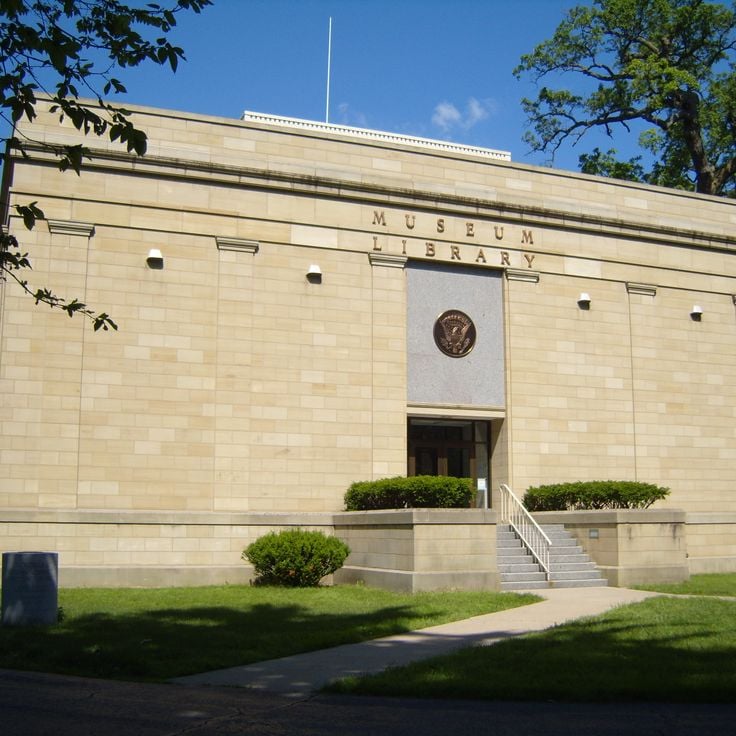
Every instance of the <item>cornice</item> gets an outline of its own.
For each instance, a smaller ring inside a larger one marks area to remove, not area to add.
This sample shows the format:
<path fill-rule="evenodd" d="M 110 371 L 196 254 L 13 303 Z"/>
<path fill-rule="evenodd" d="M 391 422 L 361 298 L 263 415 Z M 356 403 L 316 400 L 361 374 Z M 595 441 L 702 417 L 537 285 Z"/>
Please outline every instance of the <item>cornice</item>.
<path fill-rule="evenodd" d="M 520 204 L 417 189 L 386 186 L 369 182 L 353 181 L 320 176 L 155 156 L 136 157 L 124 152 L 101 150 L 91 150 L 91 160 L 85 163 L 85 169 L 112 170 L 130 169 L 154 177 L 185 180 L 208 181 L 218 185 L 252 188 L 321 197 L 334 197 L 373 206 L 409 209 L 413 211 L 425 211 L 448 216 L 469 217 L 529 227 L 538 227 L 661 244 L 734 253 L 736 249 L 736 237 L 644 222 L 553 209 L 526 203 Z M 26 149 L 37 156 L 33 161 L 56 165 L 55 159 L 45 150 L 28 145 Z M 685 196 L 673 189 L 673 196 Z"/>

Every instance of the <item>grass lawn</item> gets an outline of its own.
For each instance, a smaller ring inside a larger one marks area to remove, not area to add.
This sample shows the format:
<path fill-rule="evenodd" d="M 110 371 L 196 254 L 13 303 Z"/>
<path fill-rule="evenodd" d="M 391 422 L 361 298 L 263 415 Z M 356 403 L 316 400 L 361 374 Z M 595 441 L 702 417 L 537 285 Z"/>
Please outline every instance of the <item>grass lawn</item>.
<path fill-rule="evenodd" d="M 431 593 L 408 595 L 357 586 L 292 589 L 267 587 L 227 586 L 219 587 L 152 589 L 60 589 L 59 604 L 64 611 L 63 621 L 56 626 L 28 628 L 0 627 L 0 667 L 97 677 L 154 681 L 374 638 L 527 604 L 539 600 L 535 596 L 478 592 Z"/>
<path fill-rule="evenodd" d="M 332 691 L 366 694 L 424 697 L 448 697 L 507 700 L 621 701 L 736 702 L 736 602 L 704 598 L 669 598 L 661 597 L 615 609 L 601 616 L 570 623 L 541 633 L 504 641 L 489 647 L 478 647 L 367 678 L 343 681 L 332 687 Z"/>
<path fill-rule="evenodd" d="M 719 574 L 706 574 L 692 575 L 688 581 L 675 584 L 662 584 L 654 586 L 635 586 L 639 589 L 667 593 L 688 595 L 725 596 L 736 597 L 736 573 L 721 573 Z"/>

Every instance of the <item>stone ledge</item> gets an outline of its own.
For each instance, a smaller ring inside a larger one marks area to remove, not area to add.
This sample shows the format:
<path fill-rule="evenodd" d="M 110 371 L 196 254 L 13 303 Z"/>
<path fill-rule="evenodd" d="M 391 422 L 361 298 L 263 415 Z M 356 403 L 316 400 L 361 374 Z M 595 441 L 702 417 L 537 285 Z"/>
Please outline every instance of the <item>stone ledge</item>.
<path fill-rule="evenodd" d="M 497 512 L 487 509 L 434 509 L 408 508 L 406 509 L 338 512 L 333 515 L 335 528 L 375 526 L 394 526 L 441 525 L 456 524 L 460 525 L 497 524 Z"/>
<path fill-rule="evenodd" d="M 549 524 L 592 525 L 615 524 L 647 524 L 686 523 L 686 512 L 678 509 L 617 509 L 615 510 L 591 510 L 534 512 L 533 517 L 540 523 Z"/>
<path fill-rule="evenodd" d="M 203 512 L 123 511 L 77 510 L 52 509 L 0 509 L 0 523 L 96 524 L 137 525 L 201 525 L 226 526 L 333 526 L 333 514 L 328 512 Z"/>
<path fill-rule="evenodd" d="M 736 513 L 722 512 L 704 512 L 702 513 L 688 513 L 685 520 L 687 525 L 698 524 L 704 524 L 708 525 L 717 524 L 736 524 Z"/>
<path fill-rule="evenodd" d="M 439 509 L 410 508 L 390 510 L 334 512 L 220 512 L 120 511 L 46 509 L 0 509 L 0 523 L 104 524 L 145 525 L 280 526 L 319 526 L 336 527 L 378 525 L 464 524 L 497 524 L 497 513 L 489 509 Z"/>
<path fill-rule="evenodd" d="M 413 417 L 428 417 L 432 418 L 443 417 L 478 420 L 501 418 L 505 418 L 506 412 L 504 407 L 488 406 L 475 406 L 444 404 L 428 404 L 416 402 L 407 402 L 407 414 Z"/>

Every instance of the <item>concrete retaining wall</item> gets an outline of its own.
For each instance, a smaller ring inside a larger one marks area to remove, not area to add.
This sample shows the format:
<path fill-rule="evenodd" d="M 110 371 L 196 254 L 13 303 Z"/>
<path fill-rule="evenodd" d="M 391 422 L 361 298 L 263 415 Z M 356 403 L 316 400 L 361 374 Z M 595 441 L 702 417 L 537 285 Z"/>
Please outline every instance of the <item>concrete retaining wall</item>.
<path fill-rule="evenodd" d="M 335 574 L 335 582 L 351 582 L 362 581 L 369 585 L 407 592 L 442 589 L 501 589 L 496 560 L 496 512 L 482 509 L 403 509 L 382 511 L 347 512 L 335 515 L 335 534 L 350 546 L 351 553 L 345 566 Z"/>
<path fill-rule="evenodd" d="M 346 566 L 335 575 L 335 583 L 362 581 L 369 585 L 404 591 L 462 588 L 500 590 L 496 553 L 496 511 L 483 509 L 402 509 L 379 511 L 324 513 L 238 513 L 3 510 L 0 514 L 0 551 L 45 550 L 59 552 L 59 582 L 62 587 L 202 585 L 226 583 L 247 584 L 252 577 L 252 568 L 240 559 L 246 545 L 269 531 L 290 528 L 318 529 L 343 539 L 352 548 Z M 685 514 L 682 510 L 643 510 L 548 512 L 534 514 L 539 522 L 564 524 L 600 568 L 612 586 L 683 581 L 690 573 L 736 571 L 736 514 Z"/>
<path fill-rule="evenodd" d="M 154 587 L 177 585 L 246 584 L 252 578 L 252 568 L 240 558 L 243 550 L 254 540 L 270 531 L 293 528 L 314 529 L 330 534 L 334 531 L 332 513 L 297 514 L 293 513 L 230 513 L 131 511 L 13 510 L 0 510 L 0 551 L 46 550 L 59 552 L 59 584 L 63 587 L 111 587 L 115 586 Z"/>
<path fill-rule="evenodd" d="M 619 510 L 548 512 L 535 513 L 534 518 L 541 524 L 562 524 L 579 542 L 607 579 L 610 585 L 624 587 L 632 585 L 678 582 L 688 579 L 689 575 L 685 517 L 685 512 L 678 510 L 649 510 Z"/>

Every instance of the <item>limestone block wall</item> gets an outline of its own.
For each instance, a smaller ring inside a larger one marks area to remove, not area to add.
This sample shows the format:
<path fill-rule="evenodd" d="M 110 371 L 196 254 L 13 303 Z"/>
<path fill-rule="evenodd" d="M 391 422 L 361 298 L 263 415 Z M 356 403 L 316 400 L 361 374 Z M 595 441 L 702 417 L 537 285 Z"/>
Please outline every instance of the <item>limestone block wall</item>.
<path fill-rule="evenodd" d="M 2 323 L 2 360 L 0 366 L 0 389 L 3 399 L 0 405 L 0 465 L 2 472 L 0 507 L 23 507 L 40 503 L 53 507 L 74 507 L 77 492 L 77 461 L 81 430 L 78 423 L 82 399 L 80 385 L 83 366 L 82 344 L 86 327 L 80 319 L 49 320 L 48 308 L 32 308 L 33 301 L 12 284 L 6 284 L 3 290 Z M 37 285 L 84 298 L 87 263 L 87 250 L 90 228 L 61 229 L 40 227 L 24 235 L 24 246 L 34 253 L 33 262 L 41 280 Z"/>
<path fill-rule="evenodd" d="M 736 572 L 736 515 L 732 512 L 722 512 L 718 513 L 695 513 L 687 515 L 688 561 L 690 570 L 693 574 L 706 573 Z"/>
<path fill-rule="evenodd" d="M 684 263 L 680 268 L 661 268 L 654 274 L 641 267 L 625 269 L 608 258 L 582 264 L 572 257 L 564 260 L 565 273 L 538 272 L 539 281 L 507 279 L 507 319 L 509 407 L 506 430 L 510 444 L 510 484 L 521 496 L 530 485 L 589 479 L 641 480 L 672 489 L 664 505 L 697 513 L 730 507 L 734 490 L 733 459 L 736 430 L 732 420 L 736 396 L 736 311 L 731 291 L 735 288 L 733 278 L 707 273 L 718 266 L 718 257 L 700 253 L 705 273 L 685 269 L 686 256 L 680 251 Z M 591 297 L 590 307 L 582 310 L 576 301 L 583 291 Z M 704 310 L 701 320 L 691 319 L 690 312 L 696 303 Z M 644 277 L 655 279 L 659 286 L 635 283 L 632 279 Z"/>
<path fill-rule="evenodd" d="M 511 444 L 510 451 L 513 461 L 513 486 L 521 496 L 529 485 L 593 478 L 635 478 L 635 440 L 633 422 L 631 362 L 626 292 L 622 284 L 542 273 L 538 283 L 508 280 L 509 399 Z M 589 310 L 580 309 L 577 303 L 580 292 L 588 292 L 593 300 Z"/>
<path fill-rule="evenodd" d="M 727 509 L 732 502 L 734 489 L 733 474 L 736 432 L 733 420 L 733 408 L 736 404 L 736 314 L 730 294 L 707 293 L 705 282 L 685 288 L 661 288 L 652 301 L 632 305 L 632 362 L 637 479 L 670 487 L 673 492 L 665 504 L 691 511 L 703 512 Z M 688 315 L 694 304 L 701 305 L 704 314 L 701 321 L 693 321 Z"/>
<path fill-rule="evenodd" d="M 219 208 L 249 206 L 248 238 L 236 236 L 240 219 L 217 208 L 199 213 L 181 211 L 181 183 L 153 185 L 144 178 L 118 177 L 112 187 L 109 172 L 86 172 L 73 204 L 58 195 L 65 183 L 54 169 L 30 166 L 17 172 L 14 196 L 20 202 L 36 187 L 45 193 L 47 221 L 23 238 L 33 252 L 33 281 L 110 313 L 119 325 L 119 332 L 92 333 L 82 320 L 31 307 L 27 298 L 11 287 L 5 290 L 1 384 L 8 399 L 0 410 L 4 476 L 0 485 L 0 506 L 29 508 L 212 511 L 315 511 L 341 508 L 344 491 L 353 480 L 400 474 L 406 469 L 406 413 L 405 288 L 403 262 L 335 248 L 336 232 L 314 233 L 274 218 L 314 218 L 314 202 L 242 193 L 237 202 L 201 187 L 190 187 L 189 197 L 204 189 Z M 151 271 L 145 264 L 150 247 L 162 250 L 165 268 Z M 320 284 L 307 282 L 306 273 L 312 263 L 319 265 L 324 275 Z M 88 222 L 60 217 L 89 217 Z"/>
<path fill-rule="evenodd" d="M 29 233 L 14 216 L 8 224 L 32 254 L 31 282 L 110 313 L 120 326 L 118 333 L 93 333 L 84 322 L 32 305 L 13 283 L 3 284 L 0 365 L 0 509 L 46 512 L 76 513 L 316 513 L 337 511 L 351 481 L 406 473 L 407 361 L 407 262 L 492 270 L 494 283 L 503 283 L 503 332 L 506 396 L 478 417 L 492 421 L 492 487 L 508 481 L 518 494 L 538 483 L 591 478 L 638 479 L 671 487 L 667 505 L 694 514 L 729 513 L 733 510 L 736 384 L 736 273 L 733 263 L 736 202 L 441 151 L 136 107 L 137 122 L 150 135 L 149 155 L 135 159 L 105 139 L 93 139 L 94 155 L 80 178 L 61 173 L 43 153 L 13 163 L 10 204 L 39 200 L 48 218 Z M 79 132 L 42 112 L 28 132 L 33 139 L 77 144 Z M 426 529 L 411 532 L 413 565 L 421 565 L 436 541 Z M 732 557 L 717 530 L 710 539 L 718 553 L 699 550 L 697 559 Z M 160 552 L 160 564 L 199 564 L 194 557 L 174 557 L 173 543 Z M 115 564 L 115 556 L 91 556 L 80 541 L 78 564 Z M 164 269 L 147 269 L 146 256 L 151 247 L 163 251 Z M 52 528 L 35 527 L 39 547 L 55 540 Z M 462 416 L 473 394 L 442 410 Z M 129 538 L 113 523 L 100 540 Z M 320 265 L 321 284 L 306 280 L 309 264 Z M 687 535 L 706 541 L 705 524 L 696 523 Z M 576 303 L 581 291 L 592 297 L 589 310 Z M 693 303 L 704 309 L 701 321 L 689 319 Z"/>
<path fill-rule="evenodd" d="M 49 511 L 4 511 L 0 525 L 0 551 L 52 550 L 59 553 L 59 584 L 66 587 L 113 586 L 154 587 L 181 584 L 199 585 L 229 583 L 247 583 L 252 577 L 252 567 L 241 559 L 242 552 L 252 541 L 269 532 L 295 528 L 312 529 L 332 533 L 332 517 L 328 514 L 253 514 L 178 512 L 163 513 L 153 512 Z"/>
<path fill-rule="evenodd" d="M 351 422 L 338 429 L 338 434 L 345 439 L 337 441 L 337 452 L 331 459 L 341 464 L 343 471 L 336 486 L 340 488 L 339 498 L 331 499 L 332 509 L 343 508 L 342 498 L 350 483 L 358 479 L 387 477 L 406 474 L 407 441 L 406 434 L 407 357 L 406 350 L 406 285 L 403 258 L 387 258 L 377 254 L 371 254 L 371 308 L 359 311 L 360 316 L 347 315 L 347 325 L 360 318 L 365 321 L 371 336 L 370 353 L 357 363 L 371 373 L 370 412 L 363 414 L 371 424 L 370 445 L 360 439 L 356 448 L 355 431 Z M 370 447 L 370 466 L 364 471 L 366 464 L 356 465 L 350 452 L 365 452 L 366 447 Z M 344 412 L 353 410 L 354 402 L 338 398 L 336 406 Z"/>
<path fill-rule="evenodd" d="M 537 512 L 533 517 L 541 524 L 561 524 L 576 538 L 583 549 L 597 565 L 611 585 L 624 587 L 632 585 L 652 583 L 681 582 L 689 577 L 688 559 L 688 540 L 685 529 L 685 512 L 673 510 L 617 510 L 553 512 Z"/>

